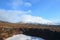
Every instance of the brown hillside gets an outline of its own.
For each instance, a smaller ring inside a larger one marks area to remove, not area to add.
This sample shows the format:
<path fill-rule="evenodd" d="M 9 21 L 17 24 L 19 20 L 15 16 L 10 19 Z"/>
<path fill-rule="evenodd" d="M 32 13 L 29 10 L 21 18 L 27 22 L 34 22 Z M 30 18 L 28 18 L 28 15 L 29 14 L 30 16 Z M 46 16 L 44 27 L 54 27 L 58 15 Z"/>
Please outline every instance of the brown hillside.
<path fill-rule="evenodd" d="M 21 34 L 22 33 L 22 34 L 31 35 L 31 36 L 37 36 L 37 37 L 41 37 L 44 38 L 44 39 L 49 40 L 50 39 L 50 40 L 56 40 L 54 39 L 55 37 L 58 37 L 56 38 L 58 40 L 59 39 L 60 40 L 59 37 L 60 36 L 60 25 L 42 25 L 42 24 L 8 23 L 8 22 L 0 22 L 0 40 L 5 40 L 5 38 L 11 37 L 12 35 Z M 52 35 L 54 35 L 52 36 Z M 48 33 L 48 34 L 47 34 Z M 53 37 L 54 37 L 54 38 Z"/>
<path fill-rule="evenodd" d="M 31 28 L 44 29 L 49 29 L 53 31 L 60 31 L 60 25 L 47 25 L 35 24 L 31 24 L 19 23 L 10 23 L 4 22 L 0 22 L 0 28 Z"/>

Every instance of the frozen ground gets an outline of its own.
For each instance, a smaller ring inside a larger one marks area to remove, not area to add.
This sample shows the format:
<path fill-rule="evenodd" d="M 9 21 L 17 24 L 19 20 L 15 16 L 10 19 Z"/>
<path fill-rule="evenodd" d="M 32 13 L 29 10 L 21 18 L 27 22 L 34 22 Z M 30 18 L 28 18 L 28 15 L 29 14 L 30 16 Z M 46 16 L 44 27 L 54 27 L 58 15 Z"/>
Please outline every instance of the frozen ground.
<path fill-rule="evenodd" d="M 15 35 L 6 39 L 7 40 L 44 40 L 44 39 L 36 37 L 27 36 L 23 34 L 17 34 L 19 35 Z"/>

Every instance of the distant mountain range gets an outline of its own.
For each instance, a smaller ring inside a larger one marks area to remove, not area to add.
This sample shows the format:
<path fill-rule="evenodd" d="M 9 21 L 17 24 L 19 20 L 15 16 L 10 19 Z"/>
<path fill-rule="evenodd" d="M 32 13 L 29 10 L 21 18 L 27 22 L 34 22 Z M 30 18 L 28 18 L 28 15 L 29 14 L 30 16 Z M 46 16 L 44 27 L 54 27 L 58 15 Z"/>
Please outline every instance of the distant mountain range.
<path fill-rule="evenodd" d="M 29 22 L 31 23 L 27 22 L 18 22 L 16 23 L 11 23 L 14 24 L 22 24 L 20 23 L 25 24 L 30 24 L 41 25 L 60 25 L 60 23 L 49 23 L 45 24 L 39 23 L 33 23 Z M 2 21 L 0 19 L 0 23 L 10 23 L 12 22 Z"/>
<path fill-rule="evenodd" d="M 60 27 L 60 25 L 55 24 L 57 25 L 50 24 L 46 24 L 34 23 L 25 23 L 21 22 L 17 23 L 13 23 L 2 21 L 0 21 L 0 27 L 3 26 L 10 27 L 14 27 L 12 26 L 16 27 L 19 26 L 19 27 L 23 26 L 27 27 L 25 26 L 29 27 L 30 26 L 34 27 L 35 26 L 42 26 L 45 27 L 43 26 L 48 27 Z M 33 26 L 31 25 L 35 25 Z"/>

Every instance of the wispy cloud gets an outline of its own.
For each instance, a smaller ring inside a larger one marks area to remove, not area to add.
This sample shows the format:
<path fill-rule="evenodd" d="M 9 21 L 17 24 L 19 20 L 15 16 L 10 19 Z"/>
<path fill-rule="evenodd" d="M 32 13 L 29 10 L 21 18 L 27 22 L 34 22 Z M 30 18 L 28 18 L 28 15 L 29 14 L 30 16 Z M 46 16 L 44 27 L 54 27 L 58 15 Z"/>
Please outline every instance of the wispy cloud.
<path fill-rule="evenodd" d="M 33 5 L 31 3 L 27 2 L 23 5 L 25 5 L 25 7 L 31 7 Z"/>
<path fill-rule="evenodd" d="M 20 6 L 22 6 L 24 2 L 22 1 L 24 0 L 14 0 L 9 4 L 11 4 L 13 9 L 16 9 Z"/>
<path fill-rule="evenodd" d="M 23 6 L 26 7 L 31 7 L 33 5 L 29 2 L 26 2 L 22 0 L 11 0 L 13 1 L 8 3 L 8 5 L 12 7 L 12 9 L 19 9 L 17 8 Z"/>

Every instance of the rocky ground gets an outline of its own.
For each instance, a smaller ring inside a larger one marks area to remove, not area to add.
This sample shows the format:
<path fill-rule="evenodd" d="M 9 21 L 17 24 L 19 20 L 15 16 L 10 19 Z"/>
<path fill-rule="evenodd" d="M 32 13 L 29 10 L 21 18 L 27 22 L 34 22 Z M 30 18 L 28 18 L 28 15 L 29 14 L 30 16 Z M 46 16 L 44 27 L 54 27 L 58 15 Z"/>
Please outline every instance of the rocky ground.
<path fill-rule="evenodd" d="M 19 34 L 23 34 L 32 36 L 41 37 L 47 40 L 60 40 L 60 25 L 47 25 L 35 24 L 27 24 L 19 23 L 15 24 L 17 23 L 14 24 L 12 23 L 0 22 L 0 40 L 3 40 L 14 35 Z"/>

